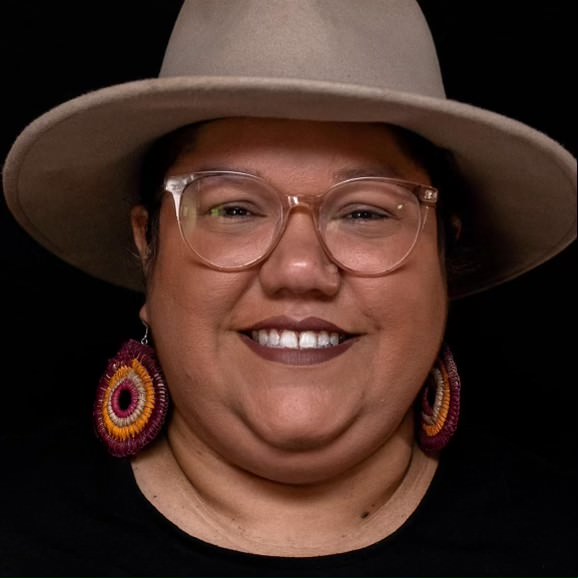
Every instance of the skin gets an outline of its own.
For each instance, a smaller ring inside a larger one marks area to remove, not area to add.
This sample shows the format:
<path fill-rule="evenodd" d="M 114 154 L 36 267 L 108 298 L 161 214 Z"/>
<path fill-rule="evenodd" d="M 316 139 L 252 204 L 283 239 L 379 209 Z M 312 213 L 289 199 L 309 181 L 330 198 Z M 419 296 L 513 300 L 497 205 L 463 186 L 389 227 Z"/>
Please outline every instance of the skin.
<path fill-rule="evenodd" d="M 416 454 L 413 437 L 413 403 L 437 355 L 444 332 L 447 308 L 446 287 L 438 250 L 435 214 L 431 213 L 413 253 L 401 268 L 383 277 L 360 277 L 337 269 L 319 245 L 310 215 L 304 209 L 295 211 L 278 246 L 266 261 L 247 271 L 230 273 L 212 270 L 195 259 L 180 237 L 172 199 L 166 194 L 161 210 L 159 246 L 154 263 L 146 263 L 146 212 L 138 206 L 133 212 L 134 235 L 148 273 L 147 299 L 140 315 L 150 326 L 175 407 L 166 439 L 135 460 L 133 467 L 141 490 L 166 516 L 188 532 L 218 544 L 252 552 L 291 555 L 330 553 L 376 541 L 398 526 L 385 524 L 388 503 L 394 503 L 399 519 L 406 519 L 419 503 L 435 470 L 431 468 L 412 492 L 401 492 Z M 428 185 L 429 177 L 400 147 L 394 134 L 384 125 L 253 119 L 228 119 L 211 122 L 201 128 L 194 147 L 182 154 L 168 172 L 172 175 L 213 168 L 240 170 L 261 175 L 281 191 L 319 195 L 340 179 L 336 174 L 348 170 L 370 173 L 384 168 L 394 176 Z M 324 363 L 301 366 L 264 360 L 249 348 L 238 332 L 279 314 L 298 320 L 314 315 L 360 336 L 346 352 Z M 358 538 L 343 539 L 348 527 Z M 361 520 L 366 530 L 354 530 Z"/>

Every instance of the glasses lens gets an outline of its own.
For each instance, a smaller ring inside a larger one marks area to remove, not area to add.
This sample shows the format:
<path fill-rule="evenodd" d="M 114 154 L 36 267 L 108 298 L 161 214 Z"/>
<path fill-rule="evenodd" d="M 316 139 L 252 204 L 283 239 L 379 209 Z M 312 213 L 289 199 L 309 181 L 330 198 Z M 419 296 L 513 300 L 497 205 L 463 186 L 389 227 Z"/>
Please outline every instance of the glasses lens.
<path fill-rule="evenodd" d="M 216 173 L 199 176 L 185 188 L 182 195 L 180 213 L 180 225 L 184 237 L 190 246 L 201 258 L 219 267 L 230 268 L 243 267 L 257 260 L 268 250 L 272 243 L 282 219 L 282 206 L 278 195 L 261 181 L 249 176 Z"/>
<path fill-rule="evenodd" d="M 384 272 L 394 267 L 403 260 L 412 248 L 419 233 L 421 218 L 419 201 L 407 185 L 398 184 L 394 182 L 368 178 L 346 183 L 333 189 L 327 196 L 321 209 L 319 221 L 322 234 L 328 249 L 336 260 L 349 269 L 362 273 L 375 274 Z"/>

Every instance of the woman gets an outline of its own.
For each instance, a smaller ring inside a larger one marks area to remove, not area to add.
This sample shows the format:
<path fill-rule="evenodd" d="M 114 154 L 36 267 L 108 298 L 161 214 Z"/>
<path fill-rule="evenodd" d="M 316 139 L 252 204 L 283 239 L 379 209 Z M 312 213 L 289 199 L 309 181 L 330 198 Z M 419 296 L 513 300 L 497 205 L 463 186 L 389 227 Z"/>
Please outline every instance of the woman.
<path fill-rule="evenodd" d="M 460 407 L 460 379 L 444 337 L 449 298 L 478 292 L 514 277 L 563 249 L 575 237 L 575 161 L 552 140 L 516 122 L 445 99 L 429 33 L 417 6 L 404 2 L 368 2 L 361 14 L 351 2 L 185 3 L 167 50 L 160 79 L 105 89 L 54 110 L 24 131 L 7 158 L 3 177 L 9 207 L 26 230 L 63 259 L 102 279 L 146 291 L 140 314 L 145 342 L 131 341 L 111 360 L 101 380 L 94 412 L 97 434 L 116 461 L 94 450 L 72 465 L 69 450 L 33 453 L 50 472 L 25 482 L 19 493 L 50 497 L 6 508 L 5 572 L 177 575 L 363 575 L 571 573 L 570 518 L 560 512 L 569 493 L 560 479 L 551 498 L 535 500 L 551 471 L 522 453 L 510 454 L 486 438 L 452 442 Z M 26 467 L 20 454 L 7 471 Z M 226 59 L 222 50 L 214 38 L 227 38 Z M 539 218 L 549 223 L 548 230 L 534 227 Z"/>

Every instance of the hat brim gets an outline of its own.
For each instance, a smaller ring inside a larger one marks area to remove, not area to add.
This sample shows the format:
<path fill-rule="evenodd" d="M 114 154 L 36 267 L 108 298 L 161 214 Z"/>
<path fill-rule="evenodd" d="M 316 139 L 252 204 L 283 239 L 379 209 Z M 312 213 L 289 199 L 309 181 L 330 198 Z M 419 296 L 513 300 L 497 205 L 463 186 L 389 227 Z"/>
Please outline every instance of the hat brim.
<path fill-rule="evenodd" d="M 134 290 L 143 290 L 143 280 L 130 233 L 129 208 L 136 203 L 143 155 L 153 141 L 182 126 L 204 120 L 241 116 L 315 120 L 391 123 L 408 129 L 453 152 L 467 187 L 472 247 L 469 263 L 449 279 L 450 296 L 458 297 L 478 292 L 518 276 L 561 252 L 576 236 L 576 162 L 573 156 L 553 140 L 524 124 L 495 113 L 455 101 L 347 84 L 285 79 L 234 77 L 175 77 L 137 81 L 106 88 L 82 96 L 56 107 L 26 127 L 11 148 L 3 170 L 4 188 L 8 206 L 24 229 L 47 249 L 74 266 L 98 278 Z"/>

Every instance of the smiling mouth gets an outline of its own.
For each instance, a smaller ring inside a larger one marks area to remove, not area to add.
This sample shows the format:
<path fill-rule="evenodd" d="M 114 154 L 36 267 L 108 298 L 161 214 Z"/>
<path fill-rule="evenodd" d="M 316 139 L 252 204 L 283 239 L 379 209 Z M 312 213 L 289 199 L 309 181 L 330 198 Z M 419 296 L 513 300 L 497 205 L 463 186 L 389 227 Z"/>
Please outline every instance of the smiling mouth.
<path fill-rule="evenodd" d="M 309 366 L 327 362 L 344 354 L 356 341 L 358 336 L 353 335 L 349 336 L 333 332 L 316 332 L 308 331 L 298 332 L 290 330 L 258 330 L 252 332 L 248 335 L 244 333 L 240 334 L 244 342 L 257 356 L 268 361 L 287 365 L 302 366 Z M 278 332 L 279 342 L 276 335 L 271 336 L 274 331 Z M 252 338 L 254 333 L 258 339 Z"/>
<path fill-rule="evenodd" d="M 263 347 L 275 349 L 306 350 L 326 349 L 338 346 L 353 336 L 333 331 L 296 331 L 285 329 L 261 329 L 251 331 L 248 335 L 251 339 Z"/>
<path fill-rule="evenodd" d="M 299 320 L 286 316 L 281 315 L 263 320 L 239 333 L 243 341 L 253 353 L 265 360 L 288 365 L 314 365 L 326 362 L 338 357 L 345 353 L 363 335 L 350 333 L 330 321 L 317 317 L 309 317 Z"/>

